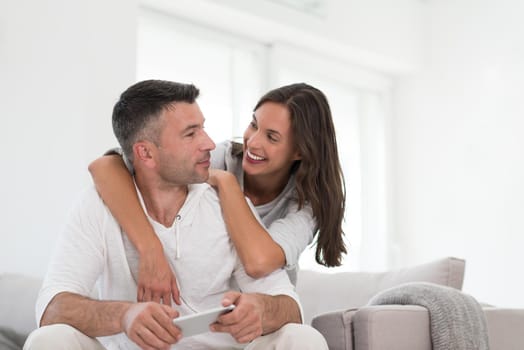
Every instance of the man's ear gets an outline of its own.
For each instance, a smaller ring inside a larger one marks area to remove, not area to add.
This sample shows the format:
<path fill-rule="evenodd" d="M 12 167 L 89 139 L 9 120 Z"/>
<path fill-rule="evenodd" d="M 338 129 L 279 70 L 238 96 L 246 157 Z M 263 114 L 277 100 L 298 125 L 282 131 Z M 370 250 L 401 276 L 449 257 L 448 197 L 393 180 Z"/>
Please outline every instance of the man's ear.
<path fill-rule="evenodd" d="M 133 152 L 135 160 L 142 163 L 145 167 L 151 168 L 155 166 L 156 164 L 155 158 L 156 146 L 152 143 L 148 141 L 137 141 L 133 146 Z"/>

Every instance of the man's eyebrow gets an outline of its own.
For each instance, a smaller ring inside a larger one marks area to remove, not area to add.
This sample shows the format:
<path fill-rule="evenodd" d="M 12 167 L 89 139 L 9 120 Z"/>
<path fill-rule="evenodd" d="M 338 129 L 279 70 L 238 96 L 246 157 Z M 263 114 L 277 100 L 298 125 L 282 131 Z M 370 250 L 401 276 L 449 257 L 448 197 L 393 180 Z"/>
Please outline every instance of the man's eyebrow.
<path fill-rule="evenodd" d="M 202 124 L 193 124 L 186 126 L 182 131 L 182 133 L 185 133 L 194 129 L 198 129 L 202 128 Z"/>

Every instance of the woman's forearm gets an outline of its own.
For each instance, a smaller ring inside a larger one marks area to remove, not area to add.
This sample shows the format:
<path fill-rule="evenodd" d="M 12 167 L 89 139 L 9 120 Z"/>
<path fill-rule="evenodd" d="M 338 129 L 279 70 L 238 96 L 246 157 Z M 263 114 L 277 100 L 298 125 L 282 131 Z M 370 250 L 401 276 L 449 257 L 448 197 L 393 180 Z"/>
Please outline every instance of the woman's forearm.
<path fill-rule="evenodd" d="M 273 240 L 264 226 L 256 218 L 246 201 L 246 199 L 235 177 L 231 174 L 227 173 L 227 175 L 222 176 L 217 180 L 216 185 L 225 221 L 228 231 L 246 271 L 250 276 L 256 278 L 264 276 L 285 265 L 286 261 L 283 249 Z"/>
<path fill-rule="evenodd" d="M 180 305 L 180 297 L 175 275 L 164 254 L 163 246 L 151 225 L 140 203 L 133 179 L 121 157 L 117 155 L 112 155 L 99 158 L 90 164 L 89 169 L 99 194 L 127 236 L 138 251 L 140 259 L 139 263 L 137 297 L 137 301 L 155 301 L 170 305 L 172 299 Z"/>
<path fill-rule="evenodd" d="M 89 165 L 89 169 L 97 190 L 100 196 L 140 254 L 146 254 L 152 250 L 162 249 L 161 244 L 148 220 L 140 203 L 133 179 L 121 157 L 117 155 L 108 155 L 100 158 L 94 161 Z"/>

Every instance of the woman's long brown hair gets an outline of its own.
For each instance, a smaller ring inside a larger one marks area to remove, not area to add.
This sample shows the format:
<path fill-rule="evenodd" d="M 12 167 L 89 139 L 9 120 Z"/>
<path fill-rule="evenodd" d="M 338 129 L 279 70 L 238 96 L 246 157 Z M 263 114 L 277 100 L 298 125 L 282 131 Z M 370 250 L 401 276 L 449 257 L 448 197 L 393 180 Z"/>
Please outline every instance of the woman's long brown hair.
<path fill-rule="evenodd" d="M 346 189 L 338 154 L 335 131 L 330 108 L 326 96 L 319 90 L 305 83 L 299 83 L 281 87 L 270 91 L 263 96 L 255 106 L 255 111 L 263 104 L 267 102 L 273 102 L 285 105 L 289 110 L 295 146 L 302 157 L 293 166 L 292 171 L 295 175 L 297 198 L 299 209 L 306 203 L 311 205 L 317 224 L 317 231 L 315 259 L 320 264 L 327 266 L 340 266 L 342 259 L 342 255 L 347 253 L 343 238 L 342 222 L 344 218 Z"/>

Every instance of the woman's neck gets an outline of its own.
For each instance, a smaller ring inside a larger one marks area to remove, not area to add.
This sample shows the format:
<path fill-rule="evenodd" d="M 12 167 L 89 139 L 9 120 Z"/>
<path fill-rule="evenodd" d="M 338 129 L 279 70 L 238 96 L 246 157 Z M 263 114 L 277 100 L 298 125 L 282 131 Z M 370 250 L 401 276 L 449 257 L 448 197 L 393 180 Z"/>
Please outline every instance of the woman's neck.
<path fill-rule="evenodd" d="M 251 176 L 247 174 L 244 174 L 244 193 L 251 201 L 256 206 L 266 204 L 277 198 L 284 189 L 289 179 L 289 176 L 282 176 L 278 178 L 267 176 Z"/>

